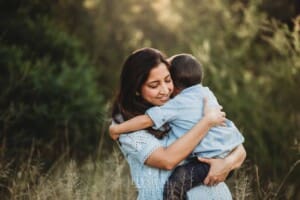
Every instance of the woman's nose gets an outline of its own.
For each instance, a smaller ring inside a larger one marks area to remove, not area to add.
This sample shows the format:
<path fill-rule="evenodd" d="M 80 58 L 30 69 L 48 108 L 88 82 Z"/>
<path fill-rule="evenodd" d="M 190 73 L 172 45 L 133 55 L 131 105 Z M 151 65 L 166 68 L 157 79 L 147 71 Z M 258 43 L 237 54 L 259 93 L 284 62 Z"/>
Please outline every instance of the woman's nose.
<path fill-rule="evenodd" d="M 163 84 L 160 91 L 162 94 L 166 94 L 169 93 L 169 89 L 167 85 L 165 84 Z"/>

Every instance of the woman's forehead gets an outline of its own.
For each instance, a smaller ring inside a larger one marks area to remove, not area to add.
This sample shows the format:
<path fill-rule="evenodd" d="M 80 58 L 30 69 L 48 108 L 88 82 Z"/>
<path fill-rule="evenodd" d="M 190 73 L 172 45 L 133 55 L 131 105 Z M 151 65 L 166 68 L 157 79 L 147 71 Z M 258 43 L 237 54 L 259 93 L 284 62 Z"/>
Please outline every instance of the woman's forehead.
<path fill-rule="evenodd" d="M 159 65 L 151 70 L 148 77 L 147 82 L 150 82 L 155 80 L 164 79 L 165 77 L 170 75 L 170 73 L 167 67 L 164 63 L 160 63 Z"/>

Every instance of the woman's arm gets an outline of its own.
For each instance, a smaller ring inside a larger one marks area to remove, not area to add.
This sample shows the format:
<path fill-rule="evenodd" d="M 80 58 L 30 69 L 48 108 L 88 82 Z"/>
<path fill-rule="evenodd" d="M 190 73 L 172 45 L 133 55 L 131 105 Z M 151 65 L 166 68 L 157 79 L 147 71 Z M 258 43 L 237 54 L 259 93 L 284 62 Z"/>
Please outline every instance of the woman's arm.
<path fill-rule="evenodd" d="M 246 152 L 243 146 L 244 145 L 240 145 L 234 149 L 228 156 L 223 159 L 215 159 L 199 158 L 199 160 L 206 163 L 210 165 L 210 169 L 208 174 L 204 181 L 204 184 L 209 185 L 214 185 L 225 180 L 228 175 L 230 171 L 236 169 L 240 167 L 244 161 L 246 157 Z"/>
<path fill-rule="evenodd" d="M 206 134 L 210 128 L 216 125 L 224 125 L 225 119 L 225 113 L 221 111 L 221 108 L 207 108 L 205 100 L 204 105 L 205 110 L 204 111 L 205 115 L 193 128 L 169 146 L 164 148 L 162 147 L 155 150 L 148 158 L 145 162 L 146 164 L 154 167 L 159 168 L 170 170 L 172 169 L 189 155 L 198 144 L 200 141 Z"/>
<path fill-rule="evenodd" d="M 118 139 L 119 135 L 123 133 L 126 133 L 134 131 L 140 130 L 153 126 L 153 122 L 149 116 L 145 114 L 146 115 L 140 115 L 126 121 L 120 124 L 111 125 L 109 128 L 109 131 L 110 137 L 114 140 Z"/>

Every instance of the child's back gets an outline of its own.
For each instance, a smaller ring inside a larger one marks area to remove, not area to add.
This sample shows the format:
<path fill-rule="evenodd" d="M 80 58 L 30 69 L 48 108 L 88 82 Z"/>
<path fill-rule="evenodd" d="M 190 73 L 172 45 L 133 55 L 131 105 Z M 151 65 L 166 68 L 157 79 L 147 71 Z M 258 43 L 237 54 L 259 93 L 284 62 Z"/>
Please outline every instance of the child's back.
<path fill-rule="evenodd" d="M 168 121 L 173 133 L 178 139 L 180 137 L 193 127 L 203 116 L 203 101 L 204 97 L 208 97 L 208 105 L 213 106 L 217 106 L 219 105 L 215 97 L 208 87 L 204 87 L 199 84 L 183 89 L 179 94 L 162 106 L 150 108 L 147 113 L 154 123 L 154 128 L 159 128 Z M 234 124 L 229 120 L 226 121 L 226 126 L 220 126 L 212 128 L 202 140 L 192 153 L 198 156 L 211 158 L 214 157 L 224 157 L 233 149 L 244 141 L 244 139 Z"/>

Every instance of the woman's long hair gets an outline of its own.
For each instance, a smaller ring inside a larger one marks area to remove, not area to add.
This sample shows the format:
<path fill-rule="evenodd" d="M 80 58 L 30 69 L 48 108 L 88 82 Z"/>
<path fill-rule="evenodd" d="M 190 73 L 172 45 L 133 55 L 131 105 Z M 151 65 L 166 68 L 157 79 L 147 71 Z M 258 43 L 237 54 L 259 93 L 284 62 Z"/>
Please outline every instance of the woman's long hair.
<path fill-rule="evenodd" d="M 145 114 L 145 111 L 153 105 L 143 99 L 141 95 L 141 87 L 146 81 L 149 75 L 151 70 L 156 67 L 161 63 L 164 63 L 168 68 L 169 65 L 164 56 L 160 51 L 152 48 L 144 48 L 138 50 L 134 52 L 125 60 L 120 77 L 120 84 L 118 93 L 112 107 L 112 116 L 114 120 L 119 123 L 121 122 L 118 118 L 118 114 L 122 116 L 123 120 L 127 120 L 139 115 Z M 165 131 L 158 131 L 148 128 L 147 130 L 158 138 L 162 138 L 168 130 L 165 127 Z"/>

